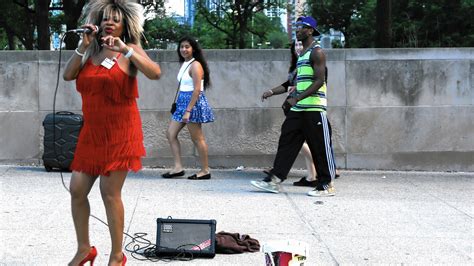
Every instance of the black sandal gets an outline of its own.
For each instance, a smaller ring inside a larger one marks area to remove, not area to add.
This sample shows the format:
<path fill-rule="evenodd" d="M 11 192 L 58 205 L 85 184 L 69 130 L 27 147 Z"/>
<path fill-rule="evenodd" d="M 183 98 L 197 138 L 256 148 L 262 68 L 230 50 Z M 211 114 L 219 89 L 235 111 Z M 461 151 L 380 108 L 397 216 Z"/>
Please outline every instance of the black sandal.
<path fill-rule="evenodd" d="M 293 183 L 294 186 L 301 186 L 312 187 L 316 187 L 317 185 L 317 180 L 309 181 L 305 178 L 307 177 L 302 177 L 300 180 Z"/>
<path fill-rule="evenodd" d="M 172 173 L 168 172 L 164 174 L 162 174 L 162 177 L 165 178 L 171 178 L 175 177 L 184 176 L 185 172 L 184 170 L 181 171 L 176 173 L 170 174 Z"/>
<path fill-rule="evenodd" d="M 189 176 L 188 179 L 193 180 L 206 180 L 211 178 L 211 174 L 209 172 L 208 174 L 201 176 L 198 177 L 196 174 Z"/>

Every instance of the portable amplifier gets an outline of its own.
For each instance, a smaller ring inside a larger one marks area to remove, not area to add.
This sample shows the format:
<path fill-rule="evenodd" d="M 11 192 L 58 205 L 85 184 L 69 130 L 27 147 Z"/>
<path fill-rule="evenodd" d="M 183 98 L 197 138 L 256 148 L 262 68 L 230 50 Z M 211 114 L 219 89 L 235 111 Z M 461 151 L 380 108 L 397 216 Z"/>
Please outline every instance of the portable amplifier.
<path fill-rule="evenodd" d="M 215 240 L 216 220 L 197 220 L 185 219 L 157 218 L 156 255 L 160 257 L 165 256 L 181 256 L 204 257 L 211 258 L 215 256 Z"/>

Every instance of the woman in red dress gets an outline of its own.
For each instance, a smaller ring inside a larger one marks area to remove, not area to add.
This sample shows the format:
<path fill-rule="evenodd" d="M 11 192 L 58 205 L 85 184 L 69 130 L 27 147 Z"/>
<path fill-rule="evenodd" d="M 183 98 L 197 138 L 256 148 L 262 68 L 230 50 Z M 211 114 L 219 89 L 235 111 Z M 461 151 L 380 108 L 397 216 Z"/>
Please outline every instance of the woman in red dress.
<path fill-rule="evenodd" d="M 90 205 L 87 197 L 95 181 L 100 175 L 100 191 L 105 206 L 112 245 L 108 265 L 125 265 L 126 258 L 122 251 L 124 220 L 124 209 L 121 197 L 121 190 L 128 172 L 141 170 L 141 157 L 145 156 L 141 119 L 136 101 L 138 94 L 136 74 L 138 70 L 151 79 L 159 79 L 161 74 L 160 67 L 147 56 L 140 44 L 143 20 L 143 8 L 139 4 L 123 0 L 101 0 L 90 2 L 83 14 L 86 18 L 86 24 L 82 26 L 92 32 L 82 34 L 82 41 L 68 62 L 63 75 L 65 80 L 76 80 L 76 86 L 82 97 L 82 108 L 84 119 L 84 124 L 81 130 L 73 161 L 71 165 L 72 175 L 70 183 L 71 207 L 78 245 L 77 251 L 69 265 L 82 265 L 87 262 L 93 262 L 97 254 L 96 248 L 90 245 L 89 234 L 89 225 Z"/>

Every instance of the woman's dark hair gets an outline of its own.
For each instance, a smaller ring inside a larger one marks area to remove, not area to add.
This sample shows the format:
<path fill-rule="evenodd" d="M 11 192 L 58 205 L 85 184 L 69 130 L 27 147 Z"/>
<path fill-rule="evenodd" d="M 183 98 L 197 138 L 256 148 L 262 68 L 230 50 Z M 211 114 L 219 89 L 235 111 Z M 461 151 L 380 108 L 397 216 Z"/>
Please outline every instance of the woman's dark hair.
<path fill-rule="evenodd" d="M 295 47 L 295 41 L 292 41 L 291 46 L 290 44 L 291 58 L 291 63 L 288 72 L 289 73 L 293 72 L 296 68 L 297 66 L 297 62 L 298 58 L 296 54 Z"/>
<path fill-rule="evenodd" d="M 186 60 L 182 57 L 180 53 L 180 49 L 181 43 L 187 41 L 191 45 L 193 52 L 193 56 L 197 62 L 198 61 L 202 65 L 204 73 L 204 90 L 209 87 L 211 83 L 210 78 L 210 73 L 207 62 L 206 61 L 203 55 L 202 49 L 201 48 L 197 41 L 193 38 L 189 36 L 184 36 L 179 40 L 177 50 L 178 55 L 179 59 L 179 62 L 182 63 Z"/>

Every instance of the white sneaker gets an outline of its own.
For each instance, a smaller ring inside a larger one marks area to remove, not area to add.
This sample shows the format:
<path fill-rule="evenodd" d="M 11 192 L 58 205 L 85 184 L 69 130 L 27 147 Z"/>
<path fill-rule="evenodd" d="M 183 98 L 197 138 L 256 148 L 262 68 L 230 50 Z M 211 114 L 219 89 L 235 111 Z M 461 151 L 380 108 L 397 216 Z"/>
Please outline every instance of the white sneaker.
<path fill-rule="evenodd" d="M 327 189 L 323 190 L 317 190 L 317 188 L 316 188 L 313 190 L 308 192 L 307 194 L 308 196 L 317 197 L 324 197 L 335 196 L 335 188 L 332 183 L 330 183 Z"/>
<path fill-rule="evenodd" d="M 271 179 L 271 181 L 256 181 L 254 180 L 250 181 L 251 185 L 252 185 L 257 188 L 268 192 L 275 193 L 279 193 L 280 187 L 279 189 L 279 185 L 282 181 L 278 178 L 274 176 L 272 176 Z"/>

